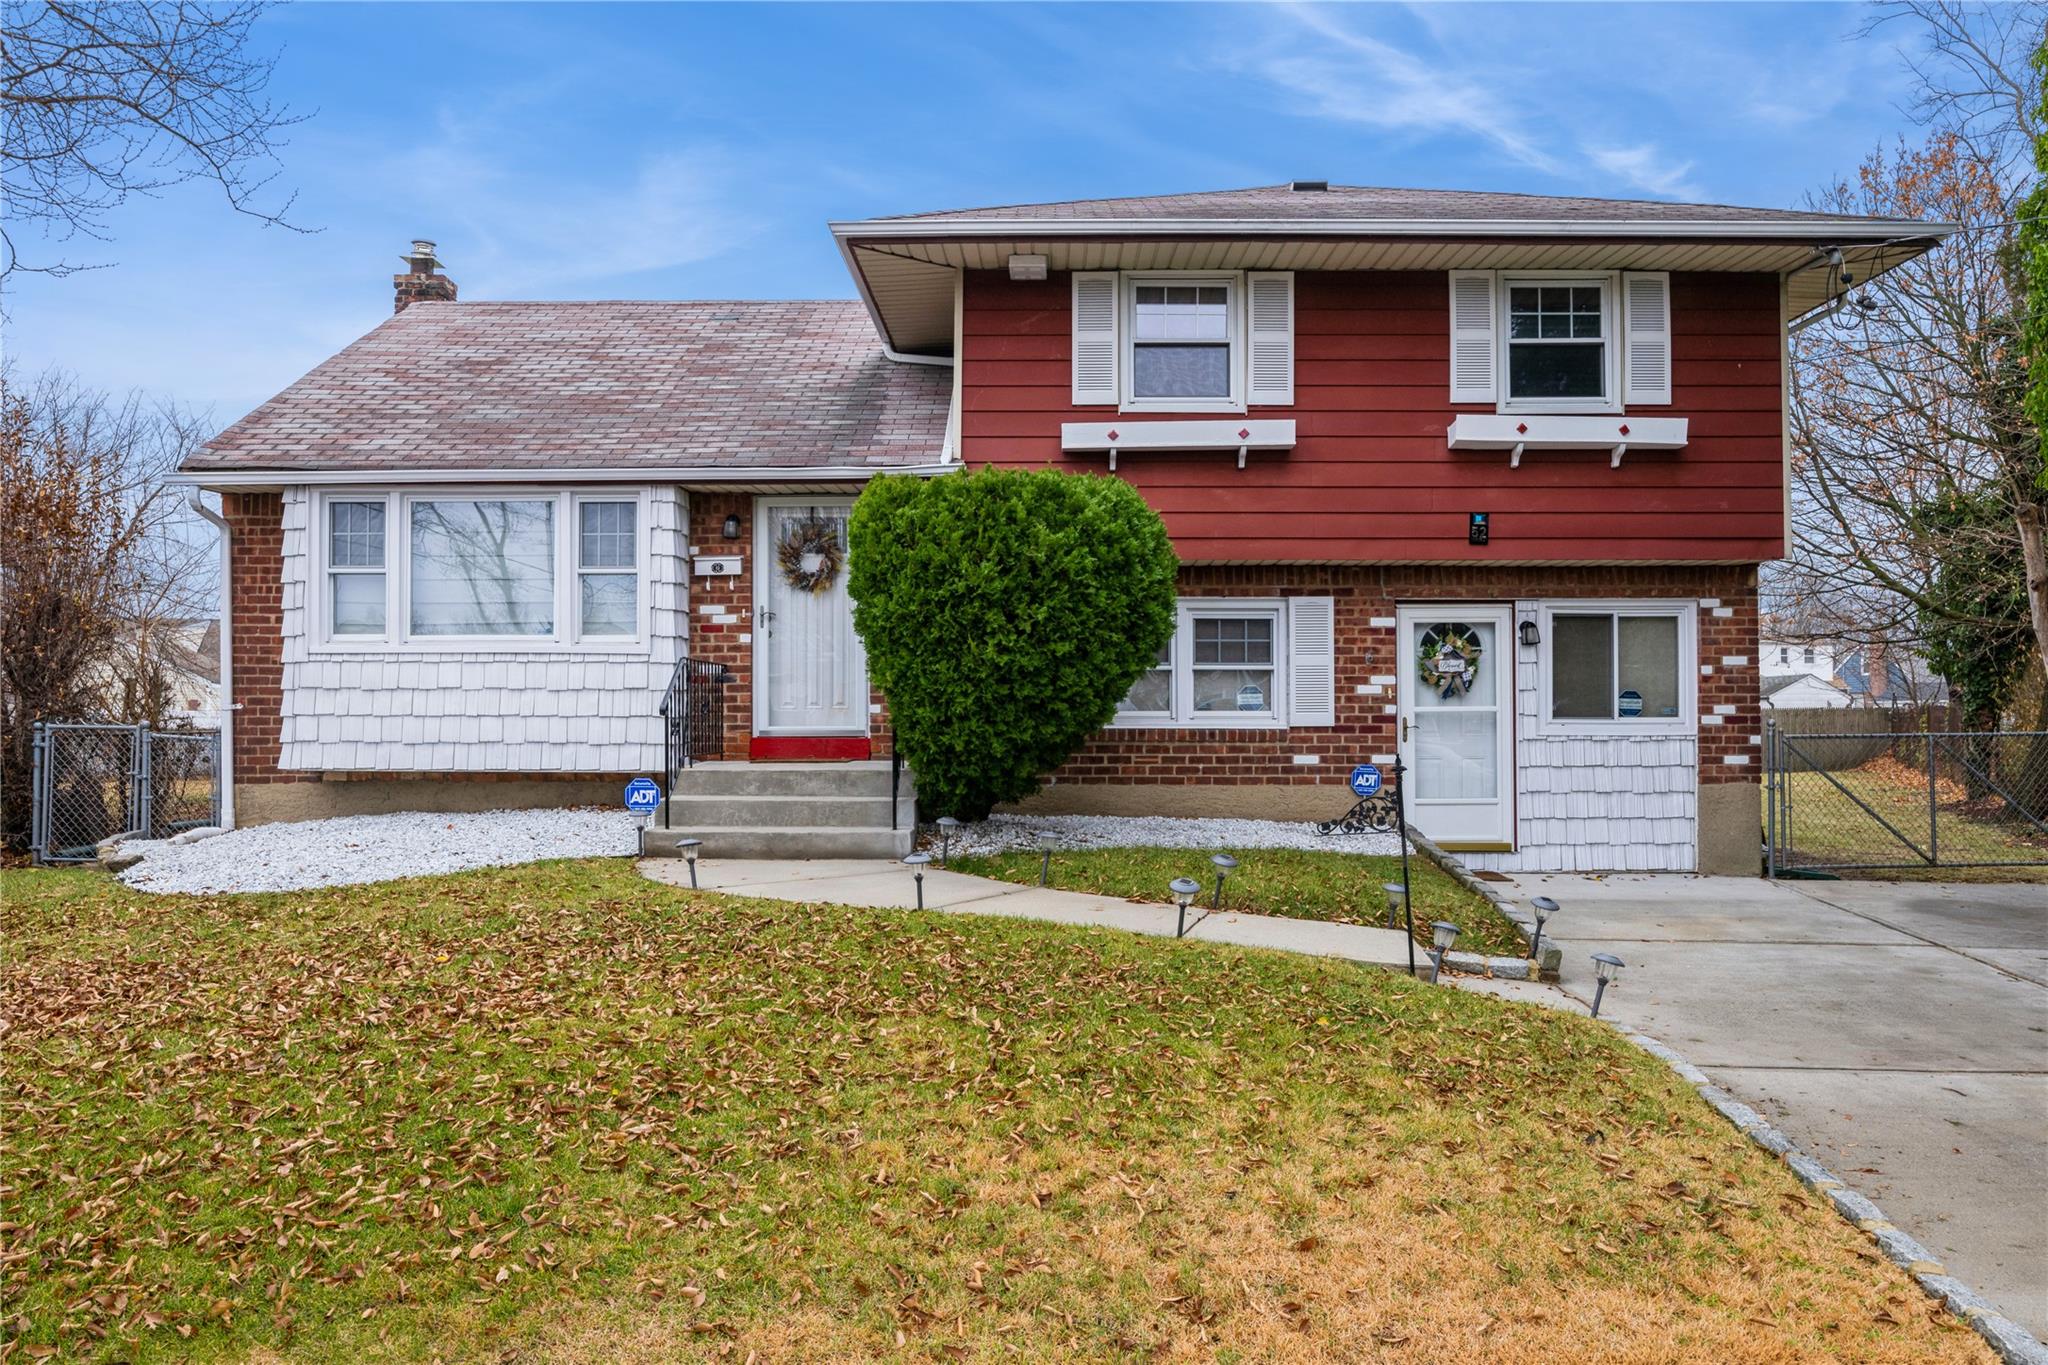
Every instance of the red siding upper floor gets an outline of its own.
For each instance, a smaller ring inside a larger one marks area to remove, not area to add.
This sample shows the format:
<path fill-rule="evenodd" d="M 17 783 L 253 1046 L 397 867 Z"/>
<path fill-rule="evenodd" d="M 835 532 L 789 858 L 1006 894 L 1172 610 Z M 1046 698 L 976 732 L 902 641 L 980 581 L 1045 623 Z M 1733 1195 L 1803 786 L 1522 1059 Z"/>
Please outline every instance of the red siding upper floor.
<path fill-rule="evenodd" d="M 1507 452 L 1449 450 L 1445 429 L 1462 412 L 1492 412 L 1493 407 L 1449 403 L 1449 281 L 1439 272 L 1302 272 L 1295 280 L 1295 405 L 1250 408 L 1249 416 L 1295 419 L 1297 444 L 1290 453 L 1252 453 L 1242 471 L 1232 453 L 1122 455 L 1118 470 L 1164 517 L 1183 560 L 1190 562 L 1759 562 L 1782 554 L 1784 526 L 1783 406 L 1779 283 L 1773 275 L 1674 274 L 1671 279 L 1673 402 L 1642 413 L 1689 419 L 1688 443 L 1681 451 L 1630 453 L 1613 469 L 1607 451 L 1530 452 L 1512 469 Z M 1069 276 L 1015 283 L 1000 271 L 965 273 L 960 358 L 962 456 L 968 463 L 1103 470 L 1104 456 L 1063 453 L 1061 423 L 1119 418 L 1115 408 L 1072 405 Z M 1489 514 L 1490 544 L 1468 545 L 1468 517 Z M 1175 414 L 1148 413 L 1129 418 L 1136 423 Z"/>

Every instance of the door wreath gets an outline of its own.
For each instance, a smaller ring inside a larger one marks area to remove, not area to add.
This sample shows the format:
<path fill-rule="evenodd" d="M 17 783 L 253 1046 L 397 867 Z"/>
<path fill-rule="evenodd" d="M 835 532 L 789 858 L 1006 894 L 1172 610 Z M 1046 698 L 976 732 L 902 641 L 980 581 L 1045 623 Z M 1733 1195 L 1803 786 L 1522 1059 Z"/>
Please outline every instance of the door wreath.
<path fill-rule="evenodd" d="M 810 593 L 822 593 L 831 587 L 842 565 L 844 556 L 836 523 L 817 518 L 810 518 L 791 524 L 777 547 L 778 563 L 786 582 L 797 590 Z"/>
<path fill-rule="evenodd" d="M 1423 629 L 1418 642 L 1418 669 L 1421 682 L 1446 701 L 1469 694 L 1477 676 L 1483 651 L 1478 635 L 1470 627 L 1455 623 L 1440 623 Z"/>

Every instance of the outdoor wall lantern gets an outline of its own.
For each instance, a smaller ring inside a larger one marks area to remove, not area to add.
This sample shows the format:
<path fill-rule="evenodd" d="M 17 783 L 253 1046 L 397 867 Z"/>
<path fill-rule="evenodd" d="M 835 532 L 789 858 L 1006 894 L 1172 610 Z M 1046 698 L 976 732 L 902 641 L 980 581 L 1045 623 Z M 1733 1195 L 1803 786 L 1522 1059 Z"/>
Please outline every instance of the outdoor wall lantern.
<path fill-rule="evenodd" d="M 939 861 L 942 865 L 949 865 L 950 839 L 952 832 L 960 823 L 955 817 L 945 816 L 939 818 L 936 822 L 940 830 L 942 839 L 942 847 Z"/>
<path fill-rule="evenodd" d="M 1429 979 L 1432 984 L 1436 982 L 1444 957 L 1462 930 L 1456 924 L 1444 921 L 1437 921 L 1432 923 L 1433 939 L 1431 953 L 1432 971 Z"/>
<path fill-rule="evenodd" d="M 1216 870 L 1214 895 L 1212 901 L 1212 909 L 1220 908 L 1220 901 L 1226 876 L 1239 865 L 1237 860 L 1230 855 L 1220 853 L 1213 856 L 1211 861 Z"/>
<path fill-rule="evenodd" d="M 1049 885 L 1049 870 L 1052 853 L 1057 845 L 1057 836 L 1049 831 L 1042 831 L 1037 836 L 1037 842 L 1042 851 L 1041 877 L 1040 886 L 1044 887 Z"/>
<path fill-rule="evenodd" d="M 679 841 L 677 845 L 687 859 L 691 889 L 698 889 L 698 876 L 697 872 L 698 850 L 701 846 L 702 840 L 692 838 Z"/>
<path fill-rule="evenodd" d="M 734 542 L 740 538 L 742 526 L 740 517 L 736 514 L 730 514 L 725 517 L 722 527 L 723 539 Z"/>
<path fill-rule="evenodd" d="M 1535 647 L 1540 644 L 1540 635 L 1538 625 L 1534 619 L 1525 619 L 1520 624 L 1518 630 L 1520 643 L 1525 646 Z"/>
<path fill-rule="evenodd" d="M 1406 904 L 1407 889 L 1402 883 L 1391 882 L 1382 884 L 1387 903 L 1387 928 L 1391 930 L 1400 928 Z"/>
<path fill-rule="evenodd" d="M 1625 965 L 1616 955 L 1602 952 L 1591 955 L 1596 969 L 1596 991 L 1591 1011 L 1591 1018 L 1598 1018 L 1605 990 Z"/>
<path fill-rule="evenodd" d="M 913 868 L 916 891 L 916 908 L 921 912 L 924 908 L 923 888 L 924 874 L 923 868 L 933 860 L 929 853 L 916 852 L 908 855 L 902 861 Z"/>
<path fill-rule="evenodd" d="M 1189 908 L 1202 889 L 1200 883 L 1190 877 L 1179 877 L 1172 881 L 1169 887 L 1178 910 L 1177 938 L 1184 937 L 1186 930 L 1186 914 Z"/>
<path fill-rule="evenodd" d="M 1543 896 L 1539 896 L 1530 901 L 1536 925 L 1529 956 L 1531 960 L 1536 960 L 1540 954 L 1540 945 L 1544 927 L 1548 919 L 1557 913 L 1560 907 L 1554 899 Z"/>

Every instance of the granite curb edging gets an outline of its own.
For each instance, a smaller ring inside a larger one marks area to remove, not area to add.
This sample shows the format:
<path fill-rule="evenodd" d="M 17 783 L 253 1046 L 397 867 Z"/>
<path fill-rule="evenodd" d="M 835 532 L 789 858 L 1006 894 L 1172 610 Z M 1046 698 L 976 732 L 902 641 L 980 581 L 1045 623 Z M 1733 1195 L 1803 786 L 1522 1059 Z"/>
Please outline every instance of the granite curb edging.
<path fill-rule="evenodd" d="M 1527 947 L 1534 947 L 1535 928 L 1532 917 L 1497 892 L 1474 874 L 1458 859 L 1412 826 L 1407 826 L 1406 832 L 1410 843 L 1466 889 L 1482 897 L 1516 927 Z M 1457 970 L 1509 979 L 1555 981 L 1559 979 L 1562 951 L 1553 945 L 1544 952 L 1539 971 L 1532 973 L 1527 969 L 1530 959 L 1482 958 L 1473 955 L 1452 953 L 1446 957 L 1444 965 Z M 1523 970 L 1513 971 L 1510 964 L 1523 963 Z"/>
<path fill-rule="evenodd" d="M 1734 1098 L 1676 1050 L 1646 1034 L 1617 1025 L 1617 1031 L 1632 1044 L 1666 1064 L 1741 1134 L 1780 1159 L 1806 1187 L 1825 1200 L 1840 1217 L 1870 1237 L 1884 1258 L 1907 1273 L 1928 1296 L 1939 1301 L 1981 1336 L 2005 1365 L 2048 1365 L 2048 1347 L 1966 1284 L 1950 1274 L 1934 1254 L 1893 1223 L 1876 1204 L 1802 1150 L 1754 1108 Z"/>

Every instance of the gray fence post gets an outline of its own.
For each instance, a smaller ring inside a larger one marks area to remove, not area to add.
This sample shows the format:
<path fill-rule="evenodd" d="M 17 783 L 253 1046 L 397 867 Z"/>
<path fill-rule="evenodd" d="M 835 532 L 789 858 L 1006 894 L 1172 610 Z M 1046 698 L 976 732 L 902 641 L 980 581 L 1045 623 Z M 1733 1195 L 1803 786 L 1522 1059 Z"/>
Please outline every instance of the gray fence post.
<path fill-rule="evenodd" d="M 144 840 L 153 837 L 153 803 L 151 792 L 153 747 L 150 740 L 150 728 L 146 722 L 137 726 L 134 734 L 135 758 L 130 767 L 135 774 L 133 789 L 133 809 L 129 829 L 137 831 Z"/>
<path fill-rule="evenodd" d="M 1937 767 L 1937 741 L 1930 725 L 1924 736 L 1928 790 L 1929 851 L 1928 862 L 1931 867 L 1939 864 L 1938 826 Z"/>
<path fill-rule="evenodd" d="M 32 730 L 31 828 L 30 853 L 35 863 L 42 863 L 45 844 L 46 811 L 48 800 L 44 787 L 46 772 L 46 732 L 43 722 L 34 722 Z"/>
<path fill-rule="evenodd" d="M 1777 793 L 1779 781 L 1776 740 L 1776 721 L 1767 717 L 1765 722 L 1764 751 L 1766 778 L 1765 837 L 1766 859 L 1766 877 L 1774 879 L 1776 874 L 1777 828 Z"/>

